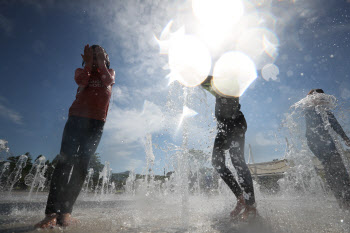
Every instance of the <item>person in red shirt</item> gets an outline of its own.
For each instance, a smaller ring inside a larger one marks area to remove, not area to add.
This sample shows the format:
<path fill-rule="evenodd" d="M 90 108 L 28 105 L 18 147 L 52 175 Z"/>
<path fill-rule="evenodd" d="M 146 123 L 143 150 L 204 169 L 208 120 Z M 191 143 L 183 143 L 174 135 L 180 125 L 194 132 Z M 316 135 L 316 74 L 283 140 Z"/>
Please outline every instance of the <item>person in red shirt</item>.
<path fill-rule="evenodd" d="M 115 71 L 109 68 L 110 64 L 108 55 L 104 49 L 98 45 L 91 46 L 86 45 L 82 56 L 84 69 L 78 68 L 75 72 L 75 80 L 78 85 L 76 98 L 69 110 L 69 117 L 65 126 L 62 138 L 61 148 L 57 163 L 52 178 L 45 213 L 45 218 L 34 226 L 37 228 L 49 228 L 58 225 L 63 226 L 67 226 L 75 221 L 71 216 L 73 206 L 80 192 L 87 173 L 90 159 L 95 152 L 100 141 L 106 119 L 112 91 L 112 87 L 115 82 Z"/>

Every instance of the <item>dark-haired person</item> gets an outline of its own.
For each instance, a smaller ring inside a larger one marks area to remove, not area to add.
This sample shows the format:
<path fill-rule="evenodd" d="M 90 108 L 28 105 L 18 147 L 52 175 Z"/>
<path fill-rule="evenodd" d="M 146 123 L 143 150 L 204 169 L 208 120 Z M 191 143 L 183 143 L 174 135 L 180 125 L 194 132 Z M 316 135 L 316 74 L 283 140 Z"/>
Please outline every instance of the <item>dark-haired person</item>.
<path fill-rule="evenodd" d="M 91 46 L 86 45 L 82 54 L 84 69 L 78 68 L 75 72 L 75 80 L 79 87 L 77 91 L 76 98 L 69 110 L 69 117 L 66 123 L 63 134 L 60 153 L 58 156 L 58 161 L 53 174 L 45 212 L 46 217 L 40 222 L 35 225 L 36 228 L 49 228 L 57 225 L 66 226 L 76 221 L 71 216 L 73 206 L 80 192 L 87 173 L 90 157 L 95 153 L 101 138 L 106 118 L 113 85 L 115 82 L 115 71 L 109 68 L 110 64 L 108 55 L 102 47 L 98 45 Z"/>
<path fill-rule="evenodd" d="M 217 125 L 218 131 L 214 143 L 212 158 L 212 164 L 220 176 L 232 191 L 237 199 L 237 203 L 230 215 L 234 218 L 241 216 L 243 220 L 247 220 L 250 214 L 256 216 L 256 207 L 253 183 L 250 171 L 245 161 L 244 155 L 245 139 L 245 133 L 247 129 L 247 124 L 244 115 L 240 110 L 239 97 L 227 97 L 217 94 L 212 87 L 212 76 L 207 76 L 209 77 L 200 85 L 216 97 L 215 112 L 215 116 L 217 120 Z M 237 172 L 239 181 L 237 181 L 231 171 L 227 167 L 225 163 L 225 150 L 229 150 L 231 161 Z M 239 214 L 243 211 L 242 215 Z"/>
<path fill-rule="evenodd" d="M 320 160 L 324 167 L 326 181 L 337 200 L 341 208 L 350 209 L 350 177 L 344 165 L 342 158 L 337 149 L 334 141 L 330 133 L 326 127 L 327 123 L 322 118 L 321 113 L 316 111 L 316 106 L 322 104 L 322 101 L 318 101 L 315 97 L 314 107 L 305 109 L 306 133 L 307 143 L 310 149 L 316 157 Z M 330 125 L 335 132 L 344 140 L 346 145 L 350 147 L 350 140 L 331 111 L 325 111 Z M 312 89 L 307 95 L 313 95 L 322 94 L 325 92 L 321 89 Z"/>

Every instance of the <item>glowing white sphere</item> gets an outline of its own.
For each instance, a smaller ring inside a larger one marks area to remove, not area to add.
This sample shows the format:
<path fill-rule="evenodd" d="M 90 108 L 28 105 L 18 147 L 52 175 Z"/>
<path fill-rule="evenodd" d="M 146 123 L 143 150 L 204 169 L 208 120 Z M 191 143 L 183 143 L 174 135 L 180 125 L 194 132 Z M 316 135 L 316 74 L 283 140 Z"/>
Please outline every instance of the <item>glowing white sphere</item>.
<path fill-rule="evenodd" d="M 241 96 L 253 81 L 257 78 L 257 74 L 255 65 L 253 61 L 246 55 L 240 52 L 234 51 L 230 51 L 221 56 L 214 66 L 213 75 L 213 86 L 215 90 L 220 94 L 226 96 L 232 96 L 237 97 Z"/>
<path fill-rule="evenodd" d="M 262 77 L 267 81 L 269 81 L 269 79 L 276 80 L 277 80 L 277 76 L 279 75 L 279 69 L 276 65 L 272 64 L 268 64 L 264 66 L 261 71 Z"/>
<path fill-rule="evenodd" d="M 236 50 L 244 53 L 248 55 L 254 62 L 257 68 L 260 69 L 267 64 L 274 62 L 278 55 L 278 50 L 279 42 L 277 37 L 274 33 L 267 29 L 263 28 L 253 28 L 255 29 L 246 30 L 239 38 L 236 45 Z"/>
<path fill-rule="evenodd" d="M 201 84 L 207 77 L 210 71 L 211 67 L 211 57 L 209 52 L 207 48 L 204 43 L 194 36 L 188 35 L 187 35 L 172 41 L 169 50 L 169 66 L 171 73 L 170 72 L 171 79 L 178 80 L 182 84 L 189 87 L 193 87 Z"/>

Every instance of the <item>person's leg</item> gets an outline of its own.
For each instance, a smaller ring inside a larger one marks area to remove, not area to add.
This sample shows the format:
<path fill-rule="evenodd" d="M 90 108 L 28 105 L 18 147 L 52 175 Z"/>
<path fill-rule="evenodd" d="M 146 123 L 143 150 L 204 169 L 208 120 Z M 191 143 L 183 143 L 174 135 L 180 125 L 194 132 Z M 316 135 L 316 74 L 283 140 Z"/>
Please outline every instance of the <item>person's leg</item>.
<path fill-rule="evenodd" d="M 255 217 L 257 212 L 255 202 L 255 198 L 254 191 L 253 182 L 250 171 L 245 161 L 244 155 L 245 137 L 245 133 L 247 129 L 247 124 L 245 120 L 244 116 L 241 112 L 238 117 L 228 124 L 228 135 L 230 146 L 229 150 L 232 163 L 235 168 L 237 172 L 239 183 L 243 190 L 246 195 L 241 195 L 244 199 L 244 210 L 242 214 L 241 220 L 246 221 L 251 215 Z"/>
<path fill-rule="evenodd" d="M 62 209 L 62 194 L 66 188 L 71 170 L 73 165 L 73 157 L 77 152 L 79 148 L 79 138 L 81 137 L 81 133 L 78 124 L 77 118 L 73 117 L 69 117 L 64 129 L 62 140 L 60 153 L 58 156 L 58 161 L 55 167 L 50 185 L 50 188 L 45 214 L 49 215 L 61 213 Z"/>
<path fill-rule="evenodd" d="M 80 138 L 80 145 L 79 150 L 73 158 L 73 166 L 71 175 L 68 181 L 65 185 L 65 189 L 62 190 L 61 201 L 62 204 L 61 209 L 61 214 L 71 214 L 74 204 L 80 192 L 88 171 L 88 168 L 91 156 L 95 153 L 101 139 L 103 130 L 104 122 L 97 120 L 85 118 L 81 119 L 79 126 L 80 125 L 84 133 Z"/>
<path fill-rule="evenodd" d="M 235 207 L 231 213 L 230 212 L 231 217 L 236 218 L 241 212 L 245 207 L 245 203 L 242 190 L 235 178 L 233 174 L 227 167 L 225 163 L 225 152 L 229 147 L 227 139 L 227 126 L 226 122 L 222 122 L 218 121 L 218 132 L 214 144 L 212 160 L 212 164 L 214 168 L 215 168 L 219 175 L 228 186 L 237 198 L 237 203 Z"/>
<path fill-rule="evenodd" d="M 238 117 L 233 122 L 229 124 L 228 128 L 230 147 L 229 151 L 233 166 L 234 166 L 237 172 L 240 186 L 242 187 L 247 196 L 245 196 L 245 202 L 247 205 L 251 205 L 255 204 L 255 199 L 253 183 L 252 177 L 249 169 L 245 161 L 244 155 L 245 139 L 245 134 L 247 127 L 247 125 L 243 114 Z"/>
<path fill-rule="evenodd" d="M 61 210 L 62 203 L 60 199 L 62 190 L 65 186 L 66 181 L 67 182 L 72 164 L 70 157 L 78 150 L 79 146 L 77 138 L 79 137 L 78 132 L 77 121 L 75 117 L 69 117 L 65 126 L 63 133 L 60 153 L 58 156 L 58 161 L 55 167 L 50 184 L 50 189 L 48 197 L 47 204 L 45 212 L 46 217 L 41 221 L 35 225 L 35 228 L 45 228 L 54 227 L 57 222 L 57 218 Z"/>
<path fill-rule="evenodd" d="M 336 151 L 334 151 L 332 156 L 330 160 L 325 163 L 324 162 L 325 175 L 327 182 L 335 196 L 341 206 L 348 207 L 350 207 L 350 180 L 349 175 L 345 167 L 342 159 L 340 154 Z"/>
<path fill-rule="evenodd" d="M 328 186 L 332 191 L 341 206 L 346 205 L 350 207 L 350 179 L 349 174 L 346 169 L 340 154 L 338 152 L 335 145 L 332 141 L 323 142 L 315 139 L 316 140 L 308 140 L 308 146 L 315 156 L 319 158 L 319 159 L 323 165 L 324 169 L 326 182 Z"/>
<path fill-rule="evenodd" d="M 238 199 L 242 194 L 242 191 L 234 176 L 230 170 L 229 170 L 225 164 L 225 149 L 227 149 L 227 145 L 226 126 L 224 122 L 218 122 L 218 132 L 214 142 L 214 145 L 212 157 L 212 164 L 220 176 L 229 187 Z"/>

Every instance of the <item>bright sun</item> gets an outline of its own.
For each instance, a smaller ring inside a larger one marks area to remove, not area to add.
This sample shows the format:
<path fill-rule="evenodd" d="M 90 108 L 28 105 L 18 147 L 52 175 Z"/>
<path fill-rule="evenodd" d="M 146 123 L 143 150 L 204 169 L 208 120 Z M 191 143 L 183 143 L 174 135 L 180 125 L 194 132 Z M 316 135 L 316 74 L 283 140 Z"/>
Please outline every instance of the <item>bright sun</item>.
<path fill-rule="evenodd" d="M 217 27 L 219 25 L 226 26 L 237 22 L 244 13 L 243 5 L 240 0 L 193 0 L 192 5 L 193 11 L 195 15 L 201 23 L 207 26 L 213 26 Z"/>
<path fill-rule="evenodd" d="M 209 52 L 205 45 L 196 37 L 189 35 L 184 35 L 183 37 L 176 40 L 172 42 L 169 51 L 169 66 L 171 71 L 170 75 L 172 80 L 177 80 L 184 85 L 189 87 L 193 87 L 201 84 L 205 80 L 209 73 L 211 68 L 211 57 Z"/>

